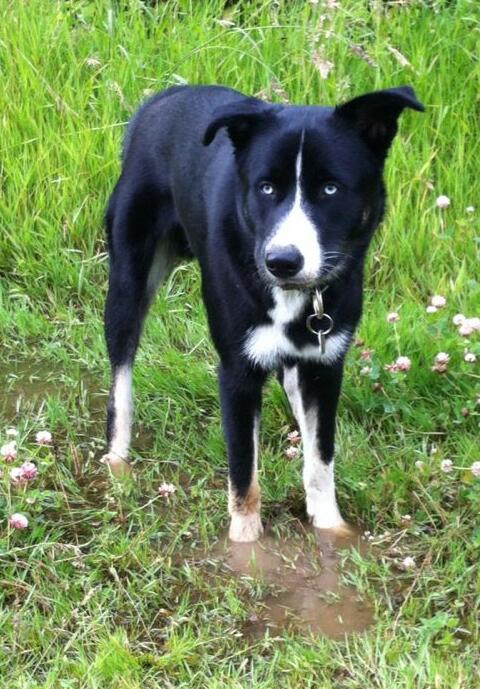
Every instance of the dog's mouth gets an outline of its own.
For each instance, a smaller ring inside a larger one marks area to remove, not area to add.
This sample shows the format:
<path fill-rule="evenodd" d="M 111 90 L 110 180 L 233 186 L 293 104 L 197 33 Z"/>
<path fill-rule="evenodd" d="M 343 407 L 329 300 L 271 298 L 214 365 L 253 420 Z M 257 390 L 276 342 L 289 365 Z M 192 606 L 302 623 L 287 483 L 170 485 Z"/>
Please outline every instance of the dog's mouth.
<path fill-rule="evenodd" d="M 315 278 L 305 279 L 280 279 L 266 274 L 265 279 L 269 287 L 275 287 L 285 291 L 299 291 L 310 292 L 316 289 L 321 289 L 327 285 L 330 281 L 327 274 Z"/>
<path fill-rule="evenodd" d="M 270 284 L 274 285 L 285 291 L 290 291 L 294 290 L 301 291 L 312 291 L 316 289 L 323 289 L 340 277 L 345 266 L 342 264 L 322 270 L 318 276 L 307 279 L 271 280 Z"/>
<path fill-rule="evenodd" d="M 293 282 L 277 283 L 278 287 L 285 291 L 291 291 L 295 290 L 300 291 L 310 291 L 322 285 L 315 281 L 310 281 L 308 282 Z"/>
<path fill-rule="evenodd" d="M 275 276 L 267 270 L 262 260 L 257 269 L 262 281 L 270 288 L 276 287 L 284 291 L 297 291 L 310 292 L 316 289 L 323 289 L 343 276 L 350 265 L 350 255 L 338 252 L 338 256 L 333 257 L 328 256 L 324 264 L 317 275 L 307 275 L 299 273 L 297 276 L 285 277 Z"/>

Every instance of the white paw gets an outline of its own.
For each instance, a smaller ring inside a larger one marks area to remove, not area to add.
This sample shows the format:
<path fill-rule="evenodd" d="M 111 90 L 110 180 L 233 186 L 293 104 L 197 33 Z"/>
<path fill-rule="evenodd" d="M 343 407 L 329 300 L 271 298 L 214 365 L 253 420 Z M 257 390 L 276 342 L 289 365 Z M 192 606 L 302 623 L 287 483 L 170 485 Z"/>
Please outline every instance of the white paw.
<path fill-rule="evenodd" d="M 321 529 L 343 529 L 347 526 L 340 512 L 335 500 L 328 496 L 321 497 L 317 496 L 312 499 L 307 496 L 306 506 L 308 514 L 314 527 Z"/>
<path fill-rule="evenodd" d="M 124 476 L 128 474 L 132 471 L 131 466 L 127 461 L 118 455 L 114 453 L 107 453 L 101 458 L 100 462 L 108 465 L 113 475 L 117 477 Z"/>
<path fill-rule="evenodd" d="M 337 517 L 333 518 L 331 516 L 327 516 L 323 514 L 317 514 L 309 515 L 311 519 L 313 526 L 320 529 L 342 529 L 347 526 L 346 522 L 345 522 L 340 513 L 339 512 Z"/>
<path fill-rule="evenodd" d="M 345 522 L 343 521 L 331 527 L 317 526 L 314 521 L 313 524 L 319 531 L 323 532 L 327 532 L 332 535 L 336 538 L 342 539 L 355 537 L 357 532 L 356 533 L 355 529 Z"/>
<path fill-rule="evenodd" d="M 229 533 L 230 540 L 237 542 L 255 542 L 263 533 L 263 527 L 261 521 L 260 515 L 257 511 L 247 515 L 243 515 L 238 513 L 234 513 L 231 518 Z"/>

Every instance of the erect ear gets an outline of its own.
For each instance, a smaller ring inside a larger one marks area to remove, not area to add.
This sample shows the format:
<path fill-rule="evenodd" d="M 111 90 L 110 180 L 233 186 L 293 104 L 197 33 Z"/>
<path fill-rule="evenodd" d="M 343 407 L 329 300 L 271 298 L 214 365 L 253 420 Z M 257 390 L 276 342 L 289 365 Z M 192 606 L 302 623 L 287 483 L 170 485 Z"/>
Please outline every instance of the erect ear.
<path fill-rule="evenodd" d="M 214 139 L 219 129 L 225 127 L 232 142 L 236 150 L 247 144 L 256 129 L 269 120 L 274 117 L 274 107 L 253 98 L 245 98 L 244 100 L 231 103 L 216 108 L 213 114 L 213 118 L 205 132 L 203 140 L 204 145 L 209 145 Z"/>
<path fill-rule="evenodd" d="M 335 116 L 341 118 L 350 124 L 376 153 L 385 156 L 390 145 L 397 131 L 397 121 L 404 108 L 410 108 L 422 112 L 426 109 L 418 100 L 413 89 L 408 86 L 383 90 L 366 94 L 356 98 L 340 106 L 335 109 Z"/>

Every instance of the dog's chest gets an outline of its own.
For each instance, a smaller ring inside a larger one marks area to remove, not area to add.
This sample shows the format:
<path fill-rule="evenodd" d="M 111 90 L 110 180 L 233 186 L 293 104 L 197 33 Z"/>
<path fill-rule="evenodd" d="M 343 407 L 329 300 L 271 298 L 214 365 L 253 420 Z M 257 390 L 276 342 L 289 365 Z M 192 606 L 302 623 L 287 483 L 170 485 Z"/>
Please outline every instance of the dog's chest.
<path fill-rule="evenodd" d="M 310 299 L 309 295 L 298 291 L 285 291 L 278 289 L 274 289 L 274 306 L 267 312 L 271 322 L 254 327 L 248 332 L 245 342 L 244 351 L 250 361 L 263 368 L 269 370 L 277 368 L 287 359 L 294 359 L 316 361 L 326 364 L 332 364 L 347 350 L 350 339 L 350 333 L 346 330 L 340 330 L 334 329 L 326 339 L 325 353 L 321 353 L 320 347 L 314 336 L 310 337 L 303 322 L 299 321 L 306 312 L 308 303 Z M 296 322 L 299 328 L 305 327 L 305 341 L 300 344 L 289 336 L 289 332 Z"/>

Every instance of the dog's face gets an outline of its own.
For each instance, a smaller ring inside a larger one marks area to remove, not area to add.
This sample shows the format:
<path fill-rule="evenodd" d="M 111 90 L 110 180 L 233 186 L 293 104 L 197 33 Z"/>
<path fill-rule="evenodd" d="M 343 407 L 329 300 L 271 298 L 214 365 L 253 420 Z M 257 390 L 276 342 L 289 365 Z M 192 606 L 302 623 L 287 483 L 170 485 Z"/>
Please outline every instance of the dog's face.
<path fill-rule="evenodd" d="M 336 126 L 335 117 L 316 108 L 294 128 L 286 120 L 282 131 L 264 131 L 256 136 L 240 160 L 246 212 L 255 236 L 255 258 L 258 270 L 266 281 L 284 287 L 303 287 L 312 286 L 340 271 L 358 242 L 367 239 L 367 218 L 379 215 L 379 210 L 383 205 L 382 166 L 370 156 L 362 143 L 354 133 Z M 281 112 L 277 120 L 283 120 Z"/>
<path fill-rule="evenodd" d="M 283 106 L 271 106 L 252 99 L 223 106 L 205 134 L 205 143 L 210 143 L 219 127 L 225 126 L 233 144 L 242 187 L 241 212 L 255 239 L 255 260 L 258 272 L 267 283 L 285 288 L 304 288 L 328 282 L 343 271 L 358 251 L 364 251 L 383 213 L 384 195 L 382 178 L 383 166 L 390 144 L 396 132 L 398 116 L 405 107 L 424 110 L 411 89 L 405 87 L 365 95 L 337 108 Z"/>

